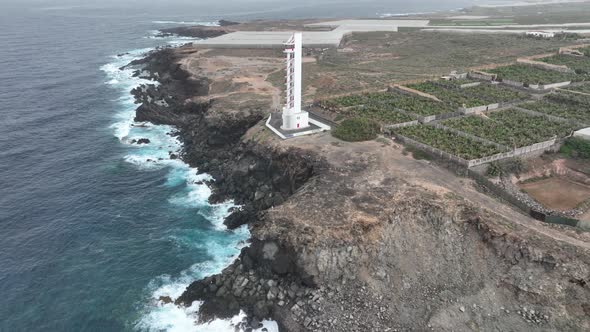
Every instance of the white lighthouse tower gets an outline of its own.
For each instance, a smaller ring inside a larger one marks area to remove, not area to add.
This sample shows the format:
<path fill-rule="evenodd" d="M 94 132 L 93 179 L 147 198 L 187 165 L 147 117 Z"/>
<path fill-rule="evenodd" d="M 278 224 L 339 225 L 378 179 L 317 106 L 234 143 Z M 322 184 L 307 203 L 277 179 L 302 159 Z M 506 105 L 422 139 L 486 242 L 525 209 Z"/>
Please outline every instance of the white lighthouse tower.
<path fill-rule="evenodd" d="M 286 74 L 286 103 L 282 113 L 282 124 L 281 129 L 286 131 L 291 130 L 296 130 L 309 127 L 309 119 L 308 112 L 302 111 L 301 106 L 302 76 L 302 33 L 294 33 L 291 37 L 285 44 L 286 64 L 287 71 Z"/>

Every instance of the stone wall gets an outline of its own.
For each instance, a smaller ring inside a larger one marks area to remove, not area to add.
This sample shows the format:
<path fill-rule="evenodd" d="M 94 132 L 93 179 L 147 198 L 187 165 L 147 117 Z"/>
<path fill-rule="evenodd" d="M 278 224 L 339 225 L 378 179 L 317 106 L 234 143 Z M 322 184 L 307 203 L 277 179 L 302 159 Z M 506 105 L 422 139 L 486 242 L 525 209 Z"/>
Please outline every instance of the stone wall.
<path fill-rule="evenodd" d="M 421 91 L 409 88 L 405 86 L 399 85 L 395 85 L 390 88 L 392 89 L 402 93 L 408 94 L 412 94 L 417 95 L 430 99 L 440 102 L 441 100 L 437 98 L 437 97 L 427 93 L 425 93 Z"/>
<path fill-rule="evenodd" d="M 563 73 L 574 73 L 574 70 L 571 69 L 564 65 L 558 65 L 547 63 L 544 62 L 521 58 L 522 59 L 517 59 L 517 63 L 534 67 L 542 69 L 547 70 L 555 71 Z"/>

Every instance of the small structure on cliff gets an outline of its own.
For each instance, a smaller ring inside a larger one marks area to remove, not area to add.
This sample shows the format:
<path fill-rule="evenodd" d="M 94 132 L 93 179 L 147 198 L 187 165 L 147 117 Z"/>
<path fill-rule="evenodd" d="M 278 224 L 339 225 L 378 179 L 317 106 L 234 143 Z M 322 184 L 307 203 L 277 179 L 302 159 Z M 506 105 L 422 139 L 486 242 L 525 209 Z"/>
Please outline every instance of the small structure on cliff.
<path fill-rule="evenodd" d="M 302 108 L 302 56 L 303 34 L 299 32 L 293 34 L 285 44 L 286 66 L 286 92 L 285 90 L 286 101 L 281 114 L 276 113 L 272 113 L 265 125 L 269 128 L 283 139 L 312 134 L 328 130 L 330 130 L 330 126 L 322 122 L 319 118 L 314 116 Z"/>
<path fill-rule="evenodd" d="M 308 116 L 308 112 L 302 110 L 301 105 L 302 70 L 302 33 L 295 33 L 285 44 L 286 64 L 286 103 L 283 109 L 281 129 L 289 131 L 290 130 L 304 129 L 309 127 Z"/>

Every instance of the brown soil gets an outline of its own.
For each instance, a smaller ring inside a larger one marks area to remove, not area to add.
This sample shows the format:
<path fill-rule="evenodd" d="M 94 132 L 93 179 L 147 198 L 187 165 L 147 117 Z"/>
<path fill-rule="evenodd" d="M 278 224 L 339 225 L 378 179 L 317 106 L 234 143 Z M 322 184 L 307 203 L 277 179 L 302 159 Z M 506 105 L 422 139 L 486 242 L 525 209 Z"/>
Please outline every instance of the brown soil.
<path fill-rule="evenodd" d="M 529 195 L 548 208 L 555 210 L 564 211 L 573 209 L 586 200 L 590 198 L 590 187 L 559 177 L 553 177 L 551 178 L 543 179 L 538 181 L 521 184 L 519 186 L 526 191 Z"/>
<path fill-rule="evenodd" d="M 189 54 L 180 62 L 185 69 L 195 77 L 208 77 L 211 81 L 210 89 L 208 97 L 217 101 L 216 108 L 228 108 L 228 100 L 234 105 L 254 100 L 261 106 L 269 110 L 279 108 L 281 91 L 268 81 L 268 76 L 282 69 L 282 54 L 274 50 L 247 50 L 243 49 L 229 50 L 215 49 L 217 50 L 202 50 Z"/>

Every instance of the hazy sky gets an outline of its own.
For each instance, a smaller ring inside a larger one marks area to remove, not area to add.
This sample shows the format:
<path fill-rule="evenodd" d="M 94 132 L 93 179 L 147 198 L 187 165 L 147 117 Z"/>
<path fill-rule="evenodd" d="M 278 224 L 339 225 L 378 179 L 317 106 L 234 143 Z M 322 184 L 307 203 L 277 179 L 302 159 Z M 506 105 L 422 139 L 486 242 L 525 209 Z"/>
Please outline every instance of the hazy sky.
<path fill-rule="evenodd" d="M 352 18 L 375 17 L 386 14 L 419 13 L 463 8 L 483 4 L 517 2 L 505 0 L 0 0 L 0 16 L 12 16 L 16 13 L 25 10 L 39 12 L 65 13 L 83 15 L 128 15 L 174 19 L 185 17 L 189 19 L 197 19 L 201 18 L 216 19 L 222 18 L 238 20 L 281 18 L 313 18 L 348 17 Z"/>
<path fill-rule="evenodd" d="M 166 8 L 185 8 L 189 9 L 200 8 L 209 10 L 222 11 L 229 9 L 244 11 L 249 9 L 256 10 L 267 9 L 265 10 L 310 7 L 328 7 L 333 4 L 335 12 L 342 8 L 348 8 L 403 9 L 409 8 L 424 9 L 431 8 L 435 9 L 452 8 L 491 2 L 496 0 L 212 0 L 85 0 L 0 0 L 0 6 L 5 7 L 23 6 L 55 10 L 73 8 L 139 8 L 149 9 Z"/>

